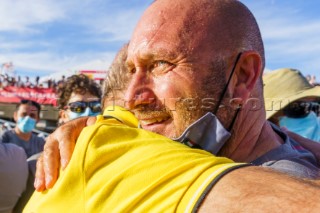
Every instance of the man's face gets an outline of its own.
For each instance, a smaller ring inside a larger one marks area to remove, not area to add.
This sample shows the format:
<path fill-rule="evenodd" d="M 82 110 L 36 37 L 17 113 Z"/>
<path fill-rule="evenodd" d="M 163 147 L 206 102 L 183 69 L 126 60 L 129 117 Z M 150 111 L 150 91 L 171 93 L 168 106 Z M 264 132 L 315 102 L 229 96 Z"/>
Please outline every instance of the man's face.
<path fill-rule="evenodd" d="M 173 18 L 174 14 L 167 12 L 167 7 L 162 11 L 158 7 L 150 10 L 144 16 L 136 29 L 129 46 L 127 64 L 132 76 L 126 94 L 126 100 L 129 108 L 139 120 L 142 128 L 151 131 L 173 138 L 179 136 L 185 129 L 188 126 L 203 115 L 207 111 L 213 111 L 216 105 L 211 103 L 217 100 L 225 83 L 225 82 L 212 73 L 220 72 L 220 77 L 225 75 L 222 70 L 212 70 L 213 54 L 213 50 L 207 47 L 210 40 L 208 36 L 197 28 L 190 27 L 190 32 L 186 32 L 185 28 L 187 19 L 179 19 Z M 168 14 L 161 13 L 165 10 Z"/>
<path fill-rule="evenodd" d="M 36 107 L 32 105 L 26 104 L 21 104 L 16 112 L 15 111 L 14 117 L 16 121 L 20 118 L 22 118 L 28 116 L 36 120 L 37 121 L 39 120 L 38 111 Z"/>
<path fill-rule="evenodd" d="M 100 100 L 100 98 L 88 92 L 83 93 L 79 92 L 72 92 L 68 101 L 67 106 L 69 106 L 70 102 L 71 103 L 78 102 L 95 102 L 93 101 L 99 102 Z M 70 108 L 70 107 L 67 107 L 67 109 L 61 111 L 60 114 L 60 118 L 62 122 L 67 122 L 70 120 L 71 120 L 69 113 L 72 112 Z M 84 112 L 78 112 L 79 116 Z M 99 106 L 100 108 L 100 103 Z"/>

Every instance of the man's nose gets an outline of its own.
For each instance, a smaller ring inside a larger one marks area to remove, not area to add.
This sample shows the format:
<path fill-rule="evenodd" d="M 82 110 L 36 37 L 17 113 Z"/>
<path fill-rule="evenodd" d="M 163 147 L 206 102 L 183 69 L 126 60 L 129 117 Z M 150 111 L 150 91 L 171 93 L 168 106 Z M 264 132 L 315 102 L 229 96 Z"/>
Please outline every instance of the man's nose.
<path fill-rule="evenodd" d="M 152 84 L 153 81 L 151 76 L 146 72 L 142 69 L 137 69 L 137 70 L 132 76 L 125 95 L 126 107 L 129 109 L 133 109 L 140 105 L 146 105 L 151 103 L 155 101 L 155 95 L 153 91 Z"/>

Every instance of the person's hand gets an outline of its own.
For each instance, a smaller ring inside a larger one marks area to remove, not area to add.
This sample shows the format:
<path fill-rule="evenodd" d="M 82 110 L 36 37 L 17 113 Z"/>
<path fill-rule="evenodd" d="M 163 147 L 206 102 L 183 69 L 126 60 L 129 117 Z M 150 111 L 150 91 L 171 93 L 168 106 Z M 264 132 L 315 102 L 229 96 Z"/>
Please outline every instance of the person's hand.
<path fill-rule="evenodd" d="M 301 145 L 306 149 L 311 152 L 313 153 L 317 160 L 320 165 L 320 143 L 317 142 L 301 136 L 295 133 L 291 132 L 287 129 L 285 128 L 281 128 L 283 131 L 287 133 L 289 137 L 293 139 Z"/>
<path fill-rule="evenodd" d="M 70 121 L 66 123 L 58 128 L 51 134 L 47 137 L 43 153 L 39 158 L 37 162 L 37 168 L 36 170 L 34 186 L 37 191 L 42 191 L 49 188 L 52 188 L 56 181 L 58 177 L 61 162 L 61 168 L 65 169 L 68 164 L 70 160 L 78 137 L 83 128 L 94 123 L 96 119 L 95 117 L 80 117 L 80 118 Z"/>

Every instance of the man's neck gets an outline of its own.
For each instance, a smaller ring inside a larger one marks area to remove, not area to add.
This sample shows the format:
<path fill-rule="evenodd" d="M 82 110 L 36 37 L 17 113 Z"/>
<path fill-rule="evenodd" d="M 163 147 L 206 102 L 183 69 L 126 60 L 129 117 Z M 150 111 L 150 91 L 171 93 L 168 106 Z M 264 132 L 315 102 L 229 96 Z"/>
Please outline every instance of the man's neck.
<path fill-rule="evenodd" d="M 32 132 L 25 133 L 21 131 L 21 130 L 16 127 L 15 129 L 14 129 L 17 136 L 21 139 L 27 142 L 30 140 L 32 133 Z"/>
<path fill-rule="evenodd" d="M 240 122 L 235 126 L 231 138 L 224 147 L 220 151 L 219 155 L 228 157 L 238 162 L 250 162 L 254 160 L 263 155 L 269 151 L 281 145 L 283 141 L 273 130 L 270 124 L 266 121 L 264 117 L 264 113 L 258 112 L 249 112 L 250 114 L 244 112 L 239 114 L 239 118 Z M 256 118 L 252 119 L 253 116 L 256 116 Z"/>

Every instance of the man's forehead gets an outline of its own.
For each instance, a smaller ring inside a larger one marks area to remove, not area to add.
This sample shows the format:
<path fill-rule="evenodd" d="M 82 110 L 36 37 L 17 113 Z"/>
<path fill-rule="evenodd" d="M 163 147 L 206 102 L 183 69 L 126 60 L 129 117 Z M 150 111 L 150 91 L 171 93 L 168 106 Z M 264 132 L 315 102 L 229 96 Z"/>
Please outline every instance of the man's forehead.
<path fill-rule="evenodd" d="M 132 60 L 132 58 L 138 55 L 147 55 L 142 52 L 145 51 L 151 52 L 155 48 L 173 49 L 175 53 L 182 52 L 187 52 L 191 50 L 202 49 L 207 47 L 207 44 L 218 46 L 218 42 L 213 42 L 220 34 L 215 32 L 215 28 L 219 26 L 216 22 L 212 21 L 213 17 L 207 17 L 206 13 L 200 12 L 193 7 L 196 6 L 204 6 L 205 4 L 187 0 L 185 1 L 173 1 L 161 0 L 153 3 L 143 15 L 135 29 L 129 44 L 128 53 L 128 61 Z"/>
<path fill-rule="evenodd" d="M 130 41 L 128 52 L 136 51 L 137 48 L 143 48 L 141 47 L 151 46 L 155 43 L 161 42 L 164 40 L 169 40 L 169 41 L 178 37 L 182 30 L 184 30 L 183 24 L 186 17 L 180 9 L 179 13 L 179 17 L 177 17 L 177 11 L 172 9 L 175 5 L 176 1 L 172 2 L 164 0 L 160 0 L 153 3 L 147 10 L 141 18 L 136 27 Z"/>
<path fill-rule="evenodd" d="M 176 59 L 180 55 L 182 51 L 177 42 L 172 42 L 169 40 L 165 40 L 160 38 L 153 41 L 145 40 L 139 43 L 134 43 L 129 45 L 128 53 L 127 62 L 132 62 L 130 61 L 138 59 L 141 60 L 151 60 L 149 59 L 158 60 L 172 60 Z"/>
<path fill-rule="evenodd" d="M 38 111 L 37 107 L 34 106 L 30 104 L 21 104 L 18 109 L 19 110 L 28 111 L 26 110 L 34 111 Z"/>

